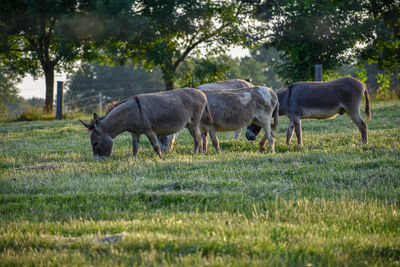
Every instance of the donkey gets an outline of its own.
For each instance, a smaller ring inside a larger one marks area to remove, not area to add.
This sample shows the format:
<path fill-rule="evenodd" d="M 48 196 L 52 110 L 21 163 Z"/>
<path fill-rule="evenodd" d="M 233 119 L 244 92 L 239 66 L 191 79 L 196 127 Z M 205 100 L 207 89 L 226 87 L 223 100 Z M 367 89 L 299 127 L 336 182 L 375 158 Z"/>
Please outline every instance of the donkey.
<path fill-rule="evenodd" d="M 262 152 L 268 138 L 270 150 L 274 152 L 274 139 L 271 130 L 271 120 L 274 115 L 274 123 L 272 126 L 273 131 L 277 131 L 279 114 L 278 113 L 279 107 L 278 98 L 276 94 L 272 89 L 264 87 L 252 87 L 252 88 L 217 90 L 207 90 L 203 91 L 207 97 L 213 119 L 212 121 L 206 120 L 203 114 L 201 128 L 203 135 L 203 151 L 207 150 L 207 132 L 209 132 L 214 146 L 217 152 L 219 152 L 219 141 L 216 136 L 216 132 L 231 131 L 240 129 L 252 123 L 264 129 L 265 134 L 259 145 Z"/>
<path fill-rule="evenodd" d="M 199 89 L 203 91 L 206 90 L 225 89 L 246 88 L 253 87 L 255 86 L 251 83 L 244 80 L 238 79 L 233 79 L 224 81 L 205 84 L 198 86 L 197 89 Z M 178 133 L 174 133 L 176 134 L 165 136 L 159 136 L 158 138 L 160 146 L 162 151 L 167 151 L 171 150 L 177 137 Z M 242 129 L 237 129 L 239 130 L 235 131 L 234 138 L 236 140 L 238 140 L 240 136 Z"/>
<path fill-rule="evenodd" d="M 203 90 L 229 89 L 246 88 L 254 87 L 255 86 L 251 83 L 245 80 L 237 79 L 230 79 L 232 80 L 228 80 L 219 82 L 210 83 L 201 85 L 195 88 L 205 91 Z M 239 140 L 240 135 L 243 129 L 239 129 L 235 131 L 234 136 L 234 140 Z"/>
<path fill-rule="evenodd" d="M 326 82 L 298 82 L 291 85 L 287 89 L 282 89 L 277 92 L 280 104 L 279 115 L 286 115 L 290 120 L 285 143 L 289 144 L 295 127 L 298 145 L 302 145 L 301 119 L 328 119 L 335 118 L 338 114 L 342 115 L 346 113 L 357 127 L 360 131 L 363 143 L 367 143 L 367 126 L 360 114 L 360 105 L 364 94 L 366 101 L 365 113 L 369 120 L 371 119 L 369 96 L 366 86 L 362 82 L 355 78 L 349 77 L 345 77 Z M 262 128 L 253 124 L 246 129 L 246 136 L 248 140 L 254 140 Z"/>
<path fill-rule="evenodd" d="M 133 146 L 133 156 L 137 156 L 139 145 L 139 139 L 142 134 L 146 135 L 158 156 L 162 158 L 162 153 L 157 141 L 157 135 L 168 135 L 177 132 L 186 126 L 194 140 L 194 147 L 195 153 L 201 153 L 201 137 L 200 124 L 204 111 L 207 120 L 211 120 L 210 111 L 205 94 L 198 89 L 186 88 L 165 92 L 144 94 L 137 95 L 127 100 L 124 100 L 115 105 L 108 110 L 106 116 L 101 118 L 95 113 L 92 122 L 89 124 L 79 120 L 90 132 L 90 139 L 95 159 L 106 158 L 110 156 L 113 148 L 113 138 L 119 134 L 126 131 L 130 132 L 132 136 Z"/>

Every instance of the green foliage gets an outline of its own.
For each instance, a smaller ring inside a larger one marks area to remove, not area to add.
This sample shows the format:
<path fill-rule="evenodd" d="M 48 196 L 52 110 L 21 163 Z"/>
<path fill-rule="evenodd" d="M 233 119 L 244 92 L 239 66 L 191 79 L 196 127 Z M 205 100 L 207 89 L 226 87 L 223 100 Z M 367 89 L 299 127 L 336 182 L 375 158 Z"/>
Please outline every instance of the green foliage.
<path fill-rule="evenodd" d="M 2 2 L 2 7 L 0 10 L 0 36 L 2 40 L 0 44 L 0 55 L 7 55 L 1 58 L 3 63 L 10 64 L 15 72 L 23 74 L 29 73 L 36 77 L 44 74 L 46 81 L 46 89 L 45 112 L 51 112 L 53 107 L 53 97 L 54 71 L 67 68 L 77 58 L 80 45 L 78 42 L 70 42 L 63 38 L 63 33 L 59 26 L 62 19 L 66 17 L 75 15 L 79 6 L 77 1 L 64 0 L 62 1 L 46 1 L 8 0 Z"/>
<path fill-rule="evenodd" d="M 54 120 L 54 114 L 44 114 L 42 110 L 42 109 L 37 106 L 26 106 L 22 112 L 22 113 L 17 116 L 13 121 L 30 121 L 49 120 Z"/>
<path fill-rule="evenodd" d="M 270 87 L 274 89 L 280 89 L 283 85 L 280 78 L 274 69 L 281 63 L 279 54 L 274 48 L 266 49 L 263 47 L 259 47 L 251 51 L 251 55 L 238 59 L 237 60 L 236 64 L 232 65 L 228 78 L 233 78 L 250 79 L 253 84 L 262 86 L 266 86 Z"/>
<path fill-rule="evenodd" d="M 374 32 L 375 37 L 365 49 L 361 53 L 363 59 L 366 59 L 370 62 L 377 63 L 385 71 L 389 74 L 398 74 L 400 69 L 400 25 L 399 21 L 400 13 L 400 1 L 384 0 L 371 0 L 369 5 L 366 6 L 370 15 L 371 32 Z"/>
<path fill-rule="evenodd" d="M 226 56 L 219 56 L 221 57 L 209 58 L 190 58 L 179 67 L 176 76 L 179 87 L 196 87 L 202 84 L 225 80 L 227 79 L 227 74 L 231 67 L 233 60 Z"/>
<path fill-rule="evenodd" d="M 13 102 L 8 102 L 6 105 L 8 109 L 8 116 L 3 119 L 9 121 L 15 119 L 21 115 L 23 113 L 25 113 L 30 110 L 33 110 L 38 113 L 43 113 L 38 111 L 42 109 L 42 108 L 44 104 L 44 99 L 34 97 L 29 99 L 25 99 L 22 97 L 16 97 Z"/>
<path fill-rule="evenodd" d="M 232 133 L 219 133 L 223 153 L 192 154 L 193 140 L 185 130 L 180 134 L 174 152 L 165 153 L 162 161 L 157 158 L 147 139 L 141 138 L 138 158 L 131 158 L 131 135 L 126 133 L 116 137 L 113 156 L 109 160 L 94 161 L 86 129 L 77 121 L 14 122 L 0 124 L 0 256 L 2 265 L 38 265 L 117 266 L 122 265 L 237 266 L 305 266 L 309 264 L 316 266 L 358 265 L 391 266 L 400 260 L 400 212 L 399 208 L 400 168 L 400 102 L 379 102 L 372 105 L 373 119 L 368 122 L 369 145 L 362 145 L 358 131 L 346 115 L 328 121 L 306 120 L 302 121 L 304 146 L 286 145 L 285 140 L 288 119 L 281 117 L 281 129 L 277 135 L 276 154 L 259 152 L 256 143 L 246 141 L 243 134 L 240 141 L 231 140 Z"/>
<path fill-rule="evenodd" d="M 360 66 L 358 71 L 356 73 L 357 77 L 361 82 L 366 83 L 367 79 L 367 73 L 366 69 L 361 66 Z"/>
<path fill-rule="evenodd" d="M 133 2 L 134 13 L 125 30 L 136 34 L 126 34 L 122 39 L 118 37 L 119 41 L 112 40 L 106 48 L 111 61 L 115 61 L 115 54 L 120 63 L 129 59 L 137 63 L 142 62 L 146 68 L 160 67 L 167 90 L 173 89 L 178 68 L 186 59 L 189 55 L 205 53 L 209 56 L 223 53 L 229 45 L 241 43 L 242 39 L 240 29 L 244 26 L 241 22 L 246 18 L 245 11 L 250 9 L 249 5 L 239 4 L 227 1 L 170 0 L 168 1 L 137 1 Z"/>
<path fill-rule="evenodd" d="M 390 76 L 383 74 L 379 73 L 376 78 L 379 85 L 377 93 L 377 98 L 386 99 L 390 98 Z"/>
<path fill-rule="evenodd" d="M 0 120 L 5 120 L 8 116 L 8 108 L 7 104 L 15 102 L 17 98 L 18 91 L 14 84 L 20 81 L 20 77 L 18 75 L 14 74 L 10 66 L 6 65 L 0 61 Z"/>
<path fill-rule="evenodd" d="M 362 3 L 359 1 L 346 1 L 348 0 L 336 1 L 327 0 L 319 1 L 310 0 L 294 1 L 289 0 L 287 1 L 279 1 L 273 6 L 266 6 L 260 5 L 265 9 L 260 8 L 258 16 L 269 23 L 271 33 L 267 46 L 274 47 L 281 52 L 283 61 L 278 67 L 278 72 L 286 84 L 302 80 L 313 80 L 314 76 L 314 64 L 322 64 L 324 71 L 336 70 L 339 66 L 350 61 L 352 55 L 351 51 L 354 47 L 357 41 L 365 40 L 365 30 L 360 29 L 364 18 L 362 11 Z"/>

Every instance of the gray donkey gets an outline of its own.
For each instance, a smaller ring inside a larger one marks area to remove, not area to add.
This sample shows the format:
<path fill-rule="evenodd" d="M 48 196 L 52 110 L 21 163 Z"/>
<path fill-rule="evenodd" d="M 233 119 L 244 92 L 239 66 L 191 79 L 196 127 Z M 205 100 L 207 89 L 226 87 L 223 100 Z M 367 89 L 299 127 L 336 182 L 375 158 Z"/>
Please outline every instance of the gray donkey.
<path fill-rule="evenodd" d="M 89 124 L 79 120 L 90 132 L 90 139 L 95 159 L 110 157 L 113 146 L 113 138 L 119 134 L 126 131 L 131 132 L 133 143 L 133 156 L 136 156 L 139 148 L 139 139 L 142 134 L 146 135 L 159 157 L 163 157 L 157 139 L 157 135 L 168 135 L 177 132 L 186 126 L 194 140 L 194 147 L 195 153 L 200 153 L 202 140 L 199 125 L 205 110 L 207 120 L 212 121 L 209 108 L 205 94 L 198 89 L 186 88 L 165 92 L 145 94 L 141 94 L 120 102 L 111 107 L 107 112 L 106 116 L 100 118 L 95 112 L 93 120 Z"/>
<path fill-rule="evenodd" d="M 366 101 L 365 113 L 370 120 L 371 118 L 370 105 L 368 92 L 366 87 L 360 80 L 350 77 L 345 77 L 326 82 L 298 82 L 291 85 L 287 89 L 282 89 L 277 92 L 280 106 L 279 111 L 279 115 L 286 115 L 290 120 L 287 132 L 287 138 L 286 142 L 288 146 L 295 128 L 298 144 L 302 145 L 301 119 L 307 119 L 311 118 L 318 119 L 327 119 L 334 118 L 339 114 L 347 114 L 360 131 L 363 143 L 367 143 L 367 126 L 360 114 L 360 105 L 364 94 Z M 254 140 L 261 129 L 261 128 L 253 124 L 246 129 L 246 136 L 248 140 Z"/>
<path fill-rule="evenodd" d="M 255 86 L 251 83 L 247 81 L 239 79 L 230 79 L 232 80 L 227 80 L 223 81 L 210 83 L 201 85 L 195 88 L 205 91 L 206 90 L 227 89 L 246 88 L 253 87 Z M 178 133 L 176 133 L 171 135 L 165 136 L 158 136 L 159 143 L 162 151 L 167 151 L 171 150 L 173 146 Z M 234 140 L 238 140 L 242 130 L 241 128 L 237 130 L 236 129 L 234 136 Z"/>
<path fill-rule="evenodd" d="M 216 136 L 216 132 L 233 131 L 243 128 L 252 123 L 264 129 L 265 133 L 259 144 L 262 152 L 268 138 L 270 150 L 274 152 L 274 137 L 271 131 L 271 127 L 274 132 L 278 130 L 279 106 L 277 94 L 272 89 L 265 87 L 251 87 L 251 88 L 216 90 L 207 90 L 203 91 L 207 97 L 213 119 L 212 121 L 206 120 L 204 115 L 201 124 L 201 129 L 203 133 L 203 150 L 206 151 L 207 145 L 207 133 L 209 132 L 214 146 L 217 152 L 219 151 L 219 141 Z M 274 119 L 274 124 L 271 125 L 272 116 Z"/>

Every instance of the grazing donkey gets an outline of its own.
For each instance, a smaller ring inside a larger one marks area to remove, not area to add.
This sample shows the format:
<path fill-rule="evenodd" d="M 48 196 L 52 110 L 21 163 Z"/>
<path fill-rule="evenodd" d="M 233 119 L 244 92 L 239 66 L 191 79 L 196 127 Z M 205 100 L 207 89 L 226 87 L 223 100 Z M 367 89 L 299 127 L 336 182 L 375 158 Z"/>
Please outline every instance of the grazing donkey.
<path fill-rule="evenodd" d="M 286 143 L 289 145 L 293 132 L 293 128 L 295 128 L 298 144 L 302 145 L 301 119 L 307 119 L 311 118 L 318 119 L 327 119 L 334 118 L 339 114 L 347 113 L 360 131 L 363 143 L 367 143 L 367 126 L 360 114 L 360 104 L 364 94 L 366 99 L 366 105 L 365 112 L 368 118 L 371 119 L 370 105 L 368 92 L 366 87 L 360 80 L 350 77 L 345 77 L 326 82 L 298 82 L 291 85 L 287 89 L 282 89 L 277 92 L 280 104 L 279 115 L 286 115 L 290 120 L 287 135 Z M 261 129 L 259 126 L 251 124 L 246 131 L 246 136 L 248 140 L 254 140 Z"/>
<path fill-rule="evenodd" d="M 264 87 L 252 87 L 252 88 L 217 90 L 208 90 L 202 91 L 206 94 L 213 120 L 207 120 L 203 114 L 201 126 L 203 134 L 203 150 L 206 151 L 207 147 L 207 132 L 209 132 L 214 146 L 217 152 L 219 152 L 219 141 L 216 136 L 216 132 L 227 131 L 232 131 L 240 129 L 252 123 L 264 129 L 265 134 L 259 144 L 260 150 L 264 150 L 265 143 L 268 140 L 271 151 L 274 151 L 274 139 L 271 130 L 271 120 L 273 115 L 275 119 L 272 127 L 274 131 L 277 131 L 279 114 L 278 113 L 279 107 L 278 98 L 276 94 L 272 89 Z"/>
<path fill-rule="evenodd" d="M 210 83 L 198 86 L 197 89 L 203 90 L 229 89 L 233 89 L 246 88 L 254 87 L 255 86 L 251 83 L 247 81 L 239 79 L 230 79 L 232 80 L 228 80 L 219 82 Z M 235 140 L 239 140 L 240 135 L 242 131 L 242 129 L 237 129 L 234 134 L 234 138 Z"/>
<path fill-rule="evenodd" d="M 227 89 L 246 88 L 253 87 L 255 86 L 251 83 L 244 80 L 238 79 L 233 79 L 224 81 L 205 84 L 198 86 L 197 89 L 204 90 Z M 159 136 L 158 138 L 161 150 L 163 151 L 167 151 L 171 150 L 173 146 L 178 133 L 176 133 L 171 135 L 165 136 Z M 238 140 L 241 133 L 242 129 L 237 129 L 239 130 L 235 131 L 234 138 L 236 140 Z"/>
<path fill-rule="evenodd" d="M 168 135 L 177 132 L 186 126 L 194 140 L 195 153 L 201 152 L 201 133 L 199 125 L 205 110 L 206 120 L 211 120 L 210 111 L 205 94 L 198 89 L 186 88 L 165 92 L 157 93 L 141 94 L 120 102 L 109 109 L 105 117 L 101 118 L 95 113 L 92 122 L 88 124 L 79 120 L 90 132 L 90 139 L 95 159 L 110 157 L 113 146 L 113 138 L 123 132 L 128 131 L 131 133 L 133 142 L 133 156 L 136 156 L 138 151 L 140 135 L 145 134 L 149 140 L 157 154 L 161 159 L 162 154 L 157 141 L 157 135 Z"/>

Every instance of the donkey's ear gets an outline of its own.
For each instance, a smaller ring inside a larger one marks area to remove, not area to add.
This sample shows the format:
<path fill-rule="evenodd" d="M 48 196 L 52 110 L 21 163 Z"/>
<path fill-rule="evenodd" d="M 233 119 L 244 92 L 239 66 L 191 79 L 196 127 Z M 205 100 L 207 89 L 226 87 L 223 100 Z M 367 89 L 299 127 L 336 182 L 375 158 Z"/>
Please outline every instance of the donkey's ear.
<path fill-rule="evenodd" d="M 88 130 L 90 127 L 90 125 L 79 119 L 79 120 L 83 126 L 85 126 Z"/>
<path fill-rule="evenodd" d="M 100 117 L 95 113 L 94 112 L 93 125 L 94 123 L 94 128 L 97 129 L 99 128 L 100 124 Z"/>

